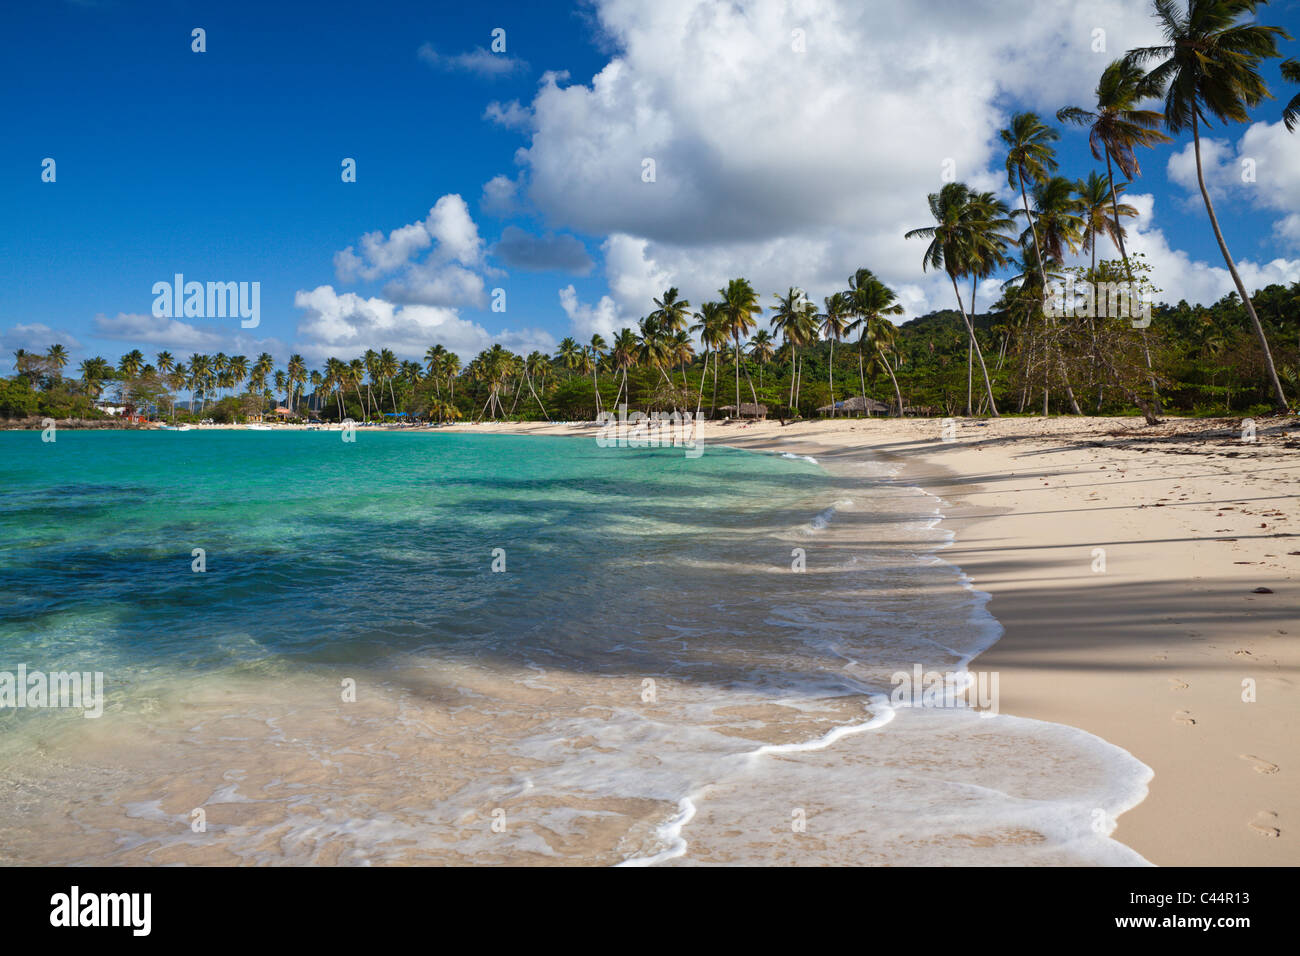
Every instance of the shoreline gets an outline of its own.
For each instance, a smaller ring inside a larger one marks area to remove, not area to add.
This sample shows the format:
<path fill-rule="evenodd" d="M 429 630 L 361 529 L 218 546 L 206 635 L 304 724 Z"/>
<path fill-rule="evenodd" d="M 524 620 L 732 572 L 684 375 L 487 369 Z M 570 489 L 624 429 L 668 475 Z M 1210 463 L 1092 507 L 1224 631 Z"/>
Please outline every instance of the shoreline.
<path fill-rule="evenodd" d="M 898 482 L 917 486 L 939 498 L 942 524 L 955 538 L 938 556 L 961 569 L 989 599 L 988 608 L 1005 630 L 998 641 L 973 661 L 970 670 L 1000 673 L 1001 713 L 1075 726 L 1124 749 L 1155 771 L 1145 799 L 1120 817 L 1112 836 L 1156 865 L 1294 866 L 1300 855 L 1294 822 L 1300 812 L 1300 789 L 1292 784 L 1294 741 L 1300 734 L 1300 526 L 1293 523 L 1300 473 L 1294 466 L 1300 431 L 1289 418 L 1261 426 L 1257 445 L 1240 442 L 1238 420 L 1172 420 L 1151 429 L 1132 419 L 1008 419 L 984 422 L 958 420 L 955 440 L 942 441 L 939 420 L 877 420 L 704 424 L 704 442 L 748 450 L 811 455 L 821 461 L 864 452 L 901 462 Z M 454 425 L 445 431 L 595 436 L 591 425 Z"/>

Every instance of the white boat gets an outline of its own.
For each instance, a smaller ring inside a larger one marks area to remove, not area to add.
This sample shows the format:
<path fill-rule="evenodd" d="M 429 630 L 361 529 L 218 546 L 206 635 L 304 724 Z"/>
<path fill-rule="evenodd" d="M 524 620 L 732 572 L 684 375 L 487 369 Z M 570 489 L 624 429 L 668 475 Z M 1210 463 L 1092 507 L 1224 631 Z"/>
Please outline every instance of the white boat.
<path fill-rule="evenodd" d="M 272 430 L 271 426 L 266 424 L 251 423 L 249 424 L 245 424 L 244 428 L 251 430 Z"/>
<path fill-rule="evenodd" d="M 188 431 L 192 427 L 188 424 L 174 425 L 160 424 L 156 427 L 160 430 L 179 431 Z"/>

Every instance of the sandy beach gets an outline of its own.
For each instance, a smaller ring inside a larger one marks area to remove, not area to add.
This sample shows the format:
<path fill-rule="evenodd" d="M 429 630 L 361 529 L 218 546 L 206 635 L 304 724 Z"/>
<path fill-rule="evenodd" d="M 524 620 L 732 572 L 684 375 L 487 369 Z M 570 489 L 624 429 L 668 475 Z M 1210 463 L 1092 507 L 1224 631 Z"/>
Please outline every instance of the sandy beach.
<path fill-rule="evenodd" d="M 991 599 L 989 609 L 1006 629 L 1001 641 L 975 661 L 971 669 L 1000 673 L 1001 712 L 1073 725 L 1126 749 L 1155 771 L 1146 800 L 1120 818 L 1113 836 L 1158 865 L 1289 865 L 1300 859 L 1300 788 L 1290 782 L 1300 760 L 1295 741 L 1300 730 L 1300 541 L 1295 523 L 1300 432 L 1291 420 L 1261 420 L 1255 442 L 1242 441 L 1241 421 L 1176 419 L 1148 428 L 1140 419 L 955 420 L 948 432 L 938 419 L 704 424 L 700 435 L 707 444 L 812 455 L 829 464 L 838 456 L 881 455 L 901 462 L 898 480 L 915 484 L 942 498 L 943 526 L 956 535 L 944 558 L 960 566 Z M 593 426 L 549 424 L 464 425 L 453 430 L 594 435 Z"/>

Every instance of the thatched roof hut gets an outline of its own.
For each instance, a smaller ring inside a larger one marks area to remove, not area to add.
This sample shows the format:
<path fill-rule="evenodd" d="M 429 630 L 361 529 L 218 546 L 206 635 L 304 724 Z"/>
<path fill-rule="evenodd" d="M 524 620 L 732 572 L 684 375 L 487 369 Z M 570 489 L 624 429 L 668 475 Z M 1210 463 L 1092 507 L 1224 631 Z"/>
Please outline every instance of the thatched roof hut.
<path fill-rule="evenodd" d="M 835 403 L 833 407 L 834 413 L 855 414 L 860 414 L 865 411 L 869 414 L 888 414 L 891 406 L 871 398 L 860 396 L 856 396 Z M 832 405 L 826 405 L 818 409 L 819 414 L 828 415 L 832 412 Z"/>
<path fill-rule="evenodd" d="M 736 414 L 736 408 L 735 404 L 720 407 L 720 411 L 729 417 L 748 418 L 763 420 L 767 417 L 768 407 L 764 404 L 745 403 L 741 402 L 739 414 Z"/>

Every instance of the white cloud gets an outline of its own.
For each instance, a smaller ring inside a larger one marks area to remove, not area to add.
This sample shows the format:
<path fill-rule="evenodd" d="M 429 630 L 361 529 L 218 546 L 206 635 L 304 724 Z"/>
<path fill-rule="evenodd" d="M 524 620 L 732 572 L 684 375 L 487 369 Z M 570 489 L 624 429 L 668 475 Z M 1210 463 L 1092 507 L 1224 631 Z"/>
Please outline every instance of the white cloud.
<path fill-rule="evenodd" d="M 1157 299 L 1174 305 L 1183 299 L 1189 303 L 1212 304 L 1236 288 L 1224 263 L 1193 260 L 1186 252 L 1172 248 L 1164 233 L 1154 226 L 1155 197 L 1150 194 L 1125 194 L 1125 201 L 1138 210 L 1138 218 L 1127 223 L 1126 247 L 1130 253 L 1143 253 L 1153 268 L 1152 281 L 1161 291 Z M 1262 264 L 1246 259 L 1237 261 L 1237 268 L 1247 289 L 1251 293 L 1272 283 L 1290 284 L 1300 280 L 1300 260 L 1275 259 Z"/>
<path fill-rule="evenodd" d="M 495 101 L 490 102 L 485 109 L 483 118 L 507 128 L 524 130 L 528 128 L 532 121 L 532 115 L 529 109 L 521 106 L 518 100 L 512 100 L 505 104 Z"/>
<path fill-rule="evenodd" d="M 561 306 L 570 320 L 572 333 L 580 342 L 586 342 L 595 334 L 601 334 L 607 341 L 611 339 L 616 330 L 627 323 L 621 319 L 617 306 L 610 296 L 603 296 L 595 306 L 586 305 L 579 300 L 574 286 L 571 284 L 558 292 Z"/>
<path fill-rule="evenodd" d="M 426 42 L 417 50 L 417 56 L 424 62 L 434 68 L 449 72 L 465 72 L 487 78 L 499 78 L 527 70 L 528 64 L 523 60 L 503 54 L 493 53 L 480 47 L 465 53 L 448 55 L 439 53 L 431 44 Z"/>
<path fill-rule="evenodd" d="M 500 173 L 484 184 L 480 204 L 481 209 L 490 215 L 501 217 L 508 216 L 517 210 L 517 202 L 518 182 Z"/>
<path fill-rule="evenodd" d="M 150 314 L 120 313 L 112 319 L 102 314 L 95 316 L 93 327 L 95 335 L 104 338 L 157 347 L 200 351 L 220 349 L 227 340 L 226 336 L 218 331 L 193 325 L 173 318 L 157 317 Z"/>
<path fill-rule="evenodd" d="M 516 349 L 552 348 L 553 340 L 547 333 L 529 328 L 492 336 L 478 324 L 460 317 L 456 309 L 419 304 L 399 305 L 378 297 L 365 298 L 353 293 L 337 293 L 332 286 L 324 285 L 310 291 L 297 291 L 294 305 L 305 312 L 298 326 L 299 340 L 296 347 L 315 362 L 331 356 L 349 358 L 368 349 L 390 348 L 403 360 L 421 360 L 428 347 L 439 342 L 465 359 L 491 345 L 493 341 L 511 342 Z"/>
<path fill-rule="evenodd" d="M 1297 155 L 1300 145 L 1295 134 L 1287 133 L 1283 122 L 1255 123 L 1247 127 L 1235 146 L 1226 139 L 1201 139 L 1201 152 L 1205 180 L 1218 214 L 1222 217 L 1230 208 L 1219 209 L 1221 203 L 1244 204 L 1254 209 L 1282 214 L 1274 222 L 1273 232 L 1289 248 L 1300 249 L 1300 160 Z M 1188 207 L 1203 207 L 1196 174 L 1194 144 L 1190 142 L 1171 156 L 1167 167 L 1169 178 L 1186 190 Z"/>
<path fill-rule="evenodd" d="M 961 0 L 886 0 L 865 4 L 836 0 L 743 0 L 739 2 L 602 0 L 595 15 L 616 55 L 587 85 L 564 86 L 558 77 L 545 77 L 532 103 L 531 137 L 521 156 L 530 198 L 551 226 L 588 234 L 643 239 L 646 266 L 607 264 L 611 295 L 620 311 L 641 312 L 626 293 L 647 269 L 697 294 L 714 290 L 731 275 L 746 275 L 765 293 L 799 282 L 817 297 L 838 289 L 855 268 L 866 265 L 897 287 L 909 282 L 927 293 L 917 308 L 945 307 L 952 295 L 942 278 L 920 277 L 920 243 L 904 241 L 903 232 L 927 222 L 926 194 L 942 187 L 941 164 L 951 158 L 960 178 L 983 189 L 1001 189 L 999 130 L 1007 94 L 1040 110 L 1046 118 L 1064 103 L 1089 104 L 1101 68 L 1126 48 L 1159 40 L 1145 0 L 1089 0 L 1052 6 L 1046 17 L 1040 0 L 980 4 Z M 1105 29 L 1109 54 L 1093 53 L 1093 29 Z M 655 160 L 655 182 L 641 179 L 645 158 Z M 806 53 L 793 50 L 793 30 L 804 30 Z"/>
<path fill-rule="evenodd" d="M 372 280 L 403 266 L 417 253 L 429 247 L 433 241 L 423 221 L 393 229 L 386 241 L 381 230 L 365 234 L 360 240 L 362 252 L 359 257 L 351 246 L 335 254 L 335 267 L 339 278 L 349 282 L 358 279 Z"/>

